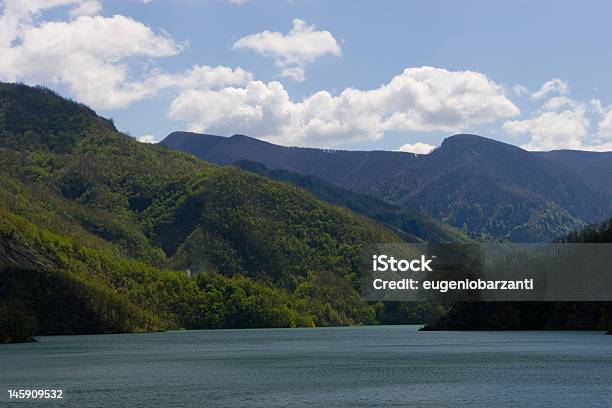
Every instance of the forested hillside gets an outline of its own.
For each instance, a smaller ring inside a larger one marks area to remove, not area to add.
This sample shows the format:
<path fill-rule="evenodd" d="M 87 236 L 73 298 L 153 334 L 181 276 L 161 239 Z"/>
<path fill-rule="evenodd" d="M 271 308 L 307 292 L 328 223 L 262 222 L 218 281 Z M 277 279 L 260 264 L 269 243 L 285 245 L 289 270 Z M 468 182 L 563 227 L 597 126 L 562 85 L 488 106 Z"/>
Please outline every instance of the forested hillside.
<path fill-rule="evenodd" d="M 26 340 L 33 334 L 99 333 L 159 330 L 181 328 L 270 327 L 311 326 L 373 323 L 384 314 L 377 305 L 366 304 L 357 293 L 360 248 L 366 243 L 400 240 L 394 233 L 347 210 L 324 203 L 301 189 L 235 168 L 213 166 L 193 157 L 161 146 L 142 144 L 118 132 L 113 124 L 82 105 L 61 98 L 49 90 L 11 84 L 0 85 L 0 341 Z"/>
<path fill-rule="evenodd" d="M 347 208 L 354 212 L 387 226 L 392 229 L 408 242 L 419 242 L 428 241 L 440 243 L 449 242 L 473 242 L 466 233 L 450 226 L 437 221 L 423 213 L 412 211 L 363 194 L 356 193 L 337 186 L 320 178 L 280 169 L 272 170 L 260 163 L 243 160 L 235 163 L 239 167 L 265 176 L 275 180 L 287 182 L 310 192 L 323 201 Z"/>

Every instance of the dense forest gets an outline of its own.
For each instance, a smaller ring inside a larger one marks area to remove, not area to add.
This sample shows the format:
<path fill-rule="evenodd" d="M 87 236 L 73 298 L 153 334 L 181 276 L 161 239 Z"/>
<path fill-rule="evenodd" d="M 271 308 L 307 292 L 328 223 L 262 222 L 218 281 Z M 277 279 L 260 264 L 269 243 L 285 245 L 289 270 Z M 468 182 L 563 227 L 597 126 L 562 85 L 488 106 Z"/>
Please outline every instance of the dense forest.
<path fill-rule="evenodd" d="M 220 167 L 161 146 L 142 144 L 116 130 L 112 122 L 100 117 L 85 106 L 62 98 L 47 89 L 0 83 L 0 342 L 29 340 L 34 334 L 112 333 L 174 329 L 280 327 L 366 324 L 437 312 L 438 306 L 423 311 L 423 306 L 386 311 L 384 305 L 365 303 L 357 292 L 361 248 L 367 243 L 399 241 L 400 237 L 388 229 L 340 207 L 324 203 L 301 189 L 232 167 Z"/>
<path fill-rule="evenodd" d="M 310 192 L 323 201 L 350 209 L 355 213 L 376 221 L 390 228 L 408 242 L 419 242 L 430 241 L 438 243 L 451 242 L 473 242 L 466 233 L 434 219 L 423 213 L 412 211 L 363 194 L 357 193 L 337 186 L 323 179 L 282 169 L 269 169 L 261 163 L 245 160 L 233 163 L 240 168 L 260 174 L 272 179 L 289 183 Z"/>

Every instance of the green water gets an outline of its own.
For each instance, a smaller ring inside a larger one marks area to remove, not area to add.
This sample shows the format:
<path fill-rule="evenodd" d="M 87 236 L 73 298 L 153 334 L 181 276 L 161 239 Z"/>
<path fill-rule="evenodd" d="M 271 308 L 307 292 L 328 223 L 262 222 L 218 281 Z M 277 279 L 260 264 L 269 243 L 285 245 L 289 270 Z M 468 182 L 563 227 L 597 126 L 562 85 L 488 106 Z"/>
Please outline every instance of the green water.
<path fill-rule="evenodd" d="M 201 331 L 116 335 L 42 337 L 38 343 L 0 346 L 0 406 L 151 407 L 392 407 L 399 406 L 434 407 L 612 407 L 612 337 L 598 332 L 417 332 L 416 327 L 396 326 L 378 327 Z M 7 389 L 37 389 L 63 389 L 65 399 L 51 401 L 9 401 Z"/>

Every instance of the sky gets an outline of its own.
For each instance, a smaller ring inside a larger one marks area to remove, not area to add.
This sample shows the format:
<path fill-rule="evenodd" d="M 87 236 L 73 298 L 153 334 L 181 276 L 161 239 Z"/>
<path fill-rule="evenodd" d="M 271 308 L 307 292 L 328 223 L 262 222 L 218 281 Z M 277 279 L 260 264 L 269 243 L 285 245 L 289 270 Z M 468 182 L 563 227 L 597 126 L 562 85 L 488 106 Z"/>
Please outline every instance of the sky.
<path fill-rule="evenodd" d="M 402 150 L 426 154 L 451 134 L 471 132 L 533 150 L 571 149 L 612 151 L 612 23 L 612 1 L 459 1 L 178 0 L 0 0 L 0 81 L 43 85 L 91 107 L 101 115 L 113 118 L 118 129 L 144 142 L 157 142 L 176 129 L 229 136 L 239 133 L 284 145 L 359 150 Z"/>

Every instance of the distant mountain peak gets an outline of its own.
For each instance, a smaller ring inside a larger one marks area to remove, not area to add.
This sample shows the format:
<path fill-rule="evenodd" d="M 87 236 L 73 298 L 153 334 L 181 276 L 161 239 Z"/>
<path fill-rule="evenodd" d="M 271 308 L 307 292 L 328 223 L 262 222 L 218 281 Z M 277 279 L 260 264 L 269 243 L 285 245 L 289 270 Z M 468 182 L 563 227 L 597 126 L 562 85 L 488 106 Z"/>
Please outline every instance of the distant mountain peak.
<path fill-rule="evenodd" d="M 499 146 L 506 146 L 521 150 L 523 150 L 516 146 L 496 140 L 482 136 L 473 134 L 456 134 L 443 139 L 442 146 L 446 145 L 463 144 L 468 144 L 473 145 L 477 144 Z"/>
<path fill-rule="evenodd" d="M 231 136 L 230 139 L 247 140 L 257 140 L 257 139 L 241 134 L 235 134 Z"/>
<path fill-rule="evenodd" d="M 440 147 L 431 153 L 439 155 L 458 155 L 466 153 L 484 155 L 493 158 L 497 157 L 499 159 L 498 155 L 528 155 L 528 152 L 516 146 L 482 136 L 471 134 L 457 134 L 452 136 L 445 138 Z"/>
<path fill-rule="evenodd" d="M 445 139 L 458 139 L 471 140 L 469 139 L 476 140 L 483 140 L 481 139 L 487 140 L 491 140 L 487 138 L 486 137 L 474 134 L 465 133 L 461 133 L 459 134 L 455 134 L 448 137 Z"/>
<path fill-rule="evenodd" d="M 227 139 L 224 141 L 231 143 L 245 143 L 263 145 L 271 145 L 269 142 L 256 138 L 248 136 L 241 134 L 235 134 L 225 139 Z"/>
<path fill-rule="evenodd" d="M 209 138 L 222 139 L 226 139 L 225 137 L 216 135 L 199 133 L 195 132 L 185 131 L 173 131 L 165 138 L 167 139 L 171 138 L 186 137 Z"/>

